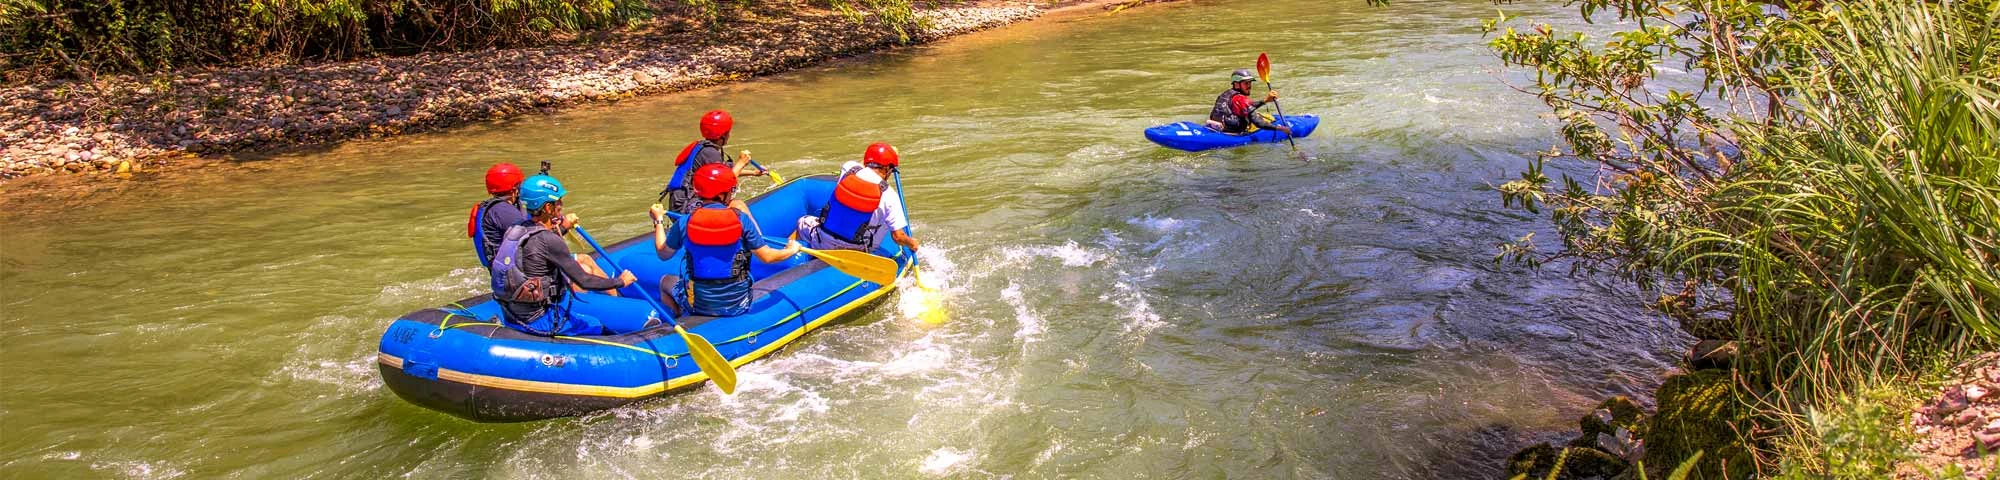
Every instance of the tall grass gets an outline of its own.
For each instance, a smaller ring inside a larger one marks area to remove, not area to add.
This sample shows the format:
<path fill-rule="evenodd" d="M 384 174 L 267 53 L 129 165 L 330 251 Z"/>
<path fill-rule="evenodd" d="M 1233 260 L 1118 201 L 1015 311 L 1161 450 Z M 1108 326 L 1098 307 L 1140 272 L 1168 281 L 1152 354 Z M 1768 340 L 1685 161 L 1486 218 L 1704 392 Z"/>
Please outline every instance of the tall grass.
<path fill-rule="evenodd" d="M 1578 0 L 1584 17 L 1607 10 L 1636 27 L 1601 43 L 1541 26 L 1532 31 L 1508 30 L 1492 42 L 1504 62 L 1536 69 L 1536 93 L 1556 111 L 1567 149 L 1555 149 L 1543 159 L 1572 159 L 1596 166 L 1598 179 L 1552 181 L 1542 174 L 1540 160 L 1518 180 L 1499 187 L 1505 202 L 1548 213 L 1562 239 L 1562 251 L 1543 256 L 1530 238 L 1503 246 L 1503 256 L 1537 262 L 1568 257 L 1577 265 L 1602 266 L 1664 292 L 1659 306 L 1703 337 L 1743 341 L 1739 394 L 1768 423 L 1745 430 L 1773 432 L 1782 456 L 1817 450 L 1808 414 L 1867 386 L 1910 380 L 1928 365 L 2000 344 L 2000 119 L 2000 0 L 1773 2 L 1753 0 Z M 1652 78 L 1668 63 L 1702 77 L 1697 91 L 1655 86 Z M 1810 471 L 1822 465 L 1789 461 Z"/>
<path fill-rule="evenodd" d="M 1818 62 L 1798 65 L 1785 76 L 1790 121 L 1765 128 L 1742 128 L 1747 154 L 1740 170 L 1708 197 L 1715 225 L 1675 247 L 1687 258 L 1710 254 L 1737 263 L 1736 312 L 1746 338 L 1768 354 L 1751 357 L 1750 371 L 1772 380 L 1769 392 L 1752 389 L 1749 396 L 1795 431 L 1804 431 L 1805 409 L 1879 382 L 1909 377 L 1936 355 L 1950 355 L 1993 346 L 2000 337 L 2000 127 L 2000 49 L 1993 46 L 2000 12 L 1995 3 L 1865 0 L 1800 14 L 1800 25 L 1814 25 L 1798 38 Z"/>

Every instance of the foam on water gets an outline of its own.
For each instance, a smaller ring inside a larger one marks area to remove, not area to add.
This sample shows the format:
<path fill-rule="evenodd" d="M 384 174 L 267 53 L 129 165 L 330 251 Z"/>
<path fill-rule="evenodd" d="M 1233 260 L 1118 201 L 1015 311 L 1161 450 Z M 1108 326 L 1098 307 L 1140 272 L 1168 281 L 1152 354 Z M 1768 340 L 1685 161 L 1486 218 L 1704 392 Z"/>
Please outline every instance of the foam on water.
<path fill-rule="evenodd" d="M 301 358 L 288 359 L 265 383 L 274 384 L 283 381 L 304 382 L 334 386 L 341 395 L 352 395 L 374 392 L 384 385 L 375 367 L 376 355 L 372 352 L 364 356 L 343 361 Z"/>
<path fill-rule="evenodd" d="M 123 478 L 149 480 L 178 478 L 186 475 L 185 471 L 162 462 L 154 461 L 104 461 L 91 463 L 90 468 L 94 470 Z"/>
<path fill-rule="evenodd" d="M 963 469 L 967 462 L 973 458 L 973 453 L 961 451 L 950 447 L 943 447 L 933 451 L 923 461 L 918 471 L 930 475 L 943 476 L 957 472 Z"/>
<path fill-rule="evenodd" d="M 1047 246 L 1005 247 L 1000 252 L 1003 258 L 1010 261 L 1019 261 L 1040 258 L 1052 258 L 1060 260 L 1064 267 L 1080 267 L 1091 266 L 1109 258 L 1108 254 L 1081 246 L 1072 240 L 1061 245 Z"/>
<path fill-rule="evenodd" d="M 1000 292 L 1001 299 L 1013 308 L 1015 313 L 1015 319 L 1019 326 L 1016 330 L 1014 336 L 1026 343 L 1031 343 L 1039 339 L 1040 335 L 1045 331 L 1044 319 L 1030 308 L 1022 295 L 1021 286 L 1017 283 L 1010 281 L 1007 287 Z"/>

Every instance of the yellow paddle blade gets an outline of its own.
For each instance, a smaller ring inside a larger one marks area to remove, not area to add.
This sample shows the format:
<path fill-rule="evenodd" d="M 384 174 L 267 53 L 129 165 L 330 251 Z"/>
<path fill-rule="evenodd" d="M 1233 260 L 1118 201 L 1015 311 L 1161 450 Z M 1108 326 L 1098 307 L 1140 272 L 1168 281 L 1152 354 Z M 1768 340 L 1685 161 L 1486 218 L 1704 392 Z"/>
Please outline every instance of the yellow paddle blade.
<path fill-rule="evenodd" d="M 766 169 L 765 172 L 771 179 L 774 184 L 781 184 L 785 183 L 784 177 L 775 171 Z"/>
<path fill-rule="evenodd" d="M 726 394 L 733 394 L 736 386 L 737 376 L 734 368 L 715 348 L 709 341 L 697 334 L 692 333 L 675 324 L 675 330 L 689 347 L 690 354 L 701 371 L 705 373 L 714 384 Z"/>
<path fill-rule="evenodd" d="M 932 325 L 943 324 L 947 319 L 943 303 L 943 292 L 932 286 L 924 283 L 919 270 L 912 268 L 911 272 L 913 279 L 913 283 L 917 288 L 908 294 L 918 295 L 920 308 L 919 320 Z"/>
<path fill-rule="evenodd" d="M 883 285 L 888 285 L 894 283 L 898 273 L 898 265 L 894 260 L 865 252 L 852 250 L 837 250 L 825 251 L 806 248 L 801 248 L 804 252 L 847 274 L 863 280 Z"/>

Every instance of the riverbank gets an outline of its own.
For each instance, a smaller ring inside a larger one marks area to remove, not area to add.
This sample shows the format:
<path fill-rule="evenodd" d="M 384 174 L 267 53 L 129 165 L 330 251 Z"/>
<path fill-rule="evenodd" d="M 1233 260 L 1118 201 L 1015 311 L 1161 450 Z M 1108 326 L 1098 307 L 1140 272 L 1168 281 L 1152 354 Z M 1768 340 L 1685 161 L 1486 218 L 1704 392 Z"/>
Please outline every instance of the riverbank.
<path fill-rule="evenodd" d="M 0 179 L 57 174 L 92 174 L 176 167 L 197 156 L 263 151 L 425 131 L 580 104 L 609 102 L 638 95 L 674 92 L 799 68 L 819 61 L 906 44 L 895 30 L 872 18 L 858 24 L 835 11 L 788 8 L 783 11 L 747 11 L 722 30 L 712 31 L 693 20 L 661 19 L 642 33 L 563 46 L 418 55 L 326 64 L 239 68 L 145 76 L 105 76 L 94 82 L 51 82 L 0 89 L 0 173 Z M 920 26 L 909 30 L 907 43 L 923 43 L 1030 19 L 1046 13 L 1043 5 L 1024 3 L 984 3 L 919 9 Z"/>

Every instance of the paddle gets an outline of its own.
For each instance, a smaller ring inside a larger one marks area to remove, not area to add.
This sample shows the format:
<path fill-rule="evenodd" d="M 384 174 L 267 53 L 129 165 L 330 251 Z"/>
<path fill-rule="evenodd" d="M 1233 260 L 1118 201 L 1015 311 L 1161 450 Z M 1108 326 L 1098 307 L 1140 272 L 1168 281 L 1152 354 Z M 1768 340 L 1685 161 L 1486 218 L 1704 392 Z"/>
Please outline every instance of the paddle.
<path fill-rule="evenodd" d="M 746 158 L 749 164 L 757 168 L 770 177 L 774 184 L 781 184 L 785 181 L 783 177 L 773 170 L 768 169 L 757 163 L 754 159 Z M 750 153 L 747 149 L 741 151 L 741 155 L 748 157 Z"/>
<path fill-rule="evenodd" d="M 865 281 L 886 285 L 894 283 L 897 274 L 898 266 L 894 260 L 865 252 L 853 250 L 835 250 L 825 251 L 801 247 L 801 251 L 827 263 L 837 270 Z"/>
<path fill-rule="evenodd" d="M 703 337 L 688 331 L 672 319 L 670 314 L 661 318 L 674 328 L 687 345 L 690 353 L 699 369 L 726 394 L 733 394 L 737 378 L 734 366 L 724 359 L 712 344 Z M 612 266 L 614 270 L 623 271 L 596 241 L 580 227 L 575 227 L 574 231 L 589 244 L 601 260 Z M 653 293 L 646 288 L 638 288 L 646 300 L 652 303 L 655 308 L 661 311 L 669 311 Z"/>
<path fill-rule="evenodd" d="M 932 288 L 924 283 L 920 275 L 920 258 L 912 251 L 911 275 L 917 287 L 923 294 L 924 313 L 918 316 L 922 321 L 932 324 L 940 324 L 946 321 L 942 307 L 942 296 Z M 894 171 L 893 176 L 899 203 L 904 210 L 906 217 L 903 231 L 905 235 L 910 235 L 910 223 L 908 218 L 908 207 L 900 179 L 900 171 Z"/>
<path fill-rule="evenodd" d="M 1269 81 L 1270 71 L 1270 61 L 1266 53 L 1261 52 L 1256 62 L 1256 67 L 1259 77 L 1266 85 L 1269 90 L 1276 90 Z M 1278 114 L 1280 121 L 1285 118 L 1281 106 L 1276 99 L 1272 99 L 1272 103 Z M 1294 152 L 1298 151 L 1295 140 L 1287 130 L 1287 140 Z M 1289 128 L 1289 121 L 1286 126 Z"/>

